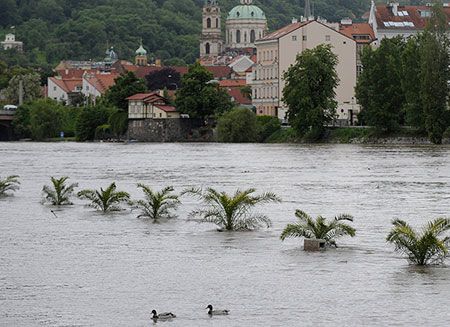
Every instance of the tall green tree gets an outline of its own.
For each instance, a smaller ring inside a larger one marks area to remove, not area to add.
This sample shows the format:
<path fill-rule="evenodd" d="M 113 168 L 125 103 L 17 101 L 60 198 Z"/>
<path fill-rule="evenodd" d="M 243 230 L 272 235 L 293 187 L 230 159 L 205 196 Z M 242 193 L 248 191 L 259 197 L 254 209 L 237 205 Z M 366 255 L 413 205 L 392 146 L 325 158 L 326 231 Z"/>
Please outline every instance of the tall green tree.
<path fill-rule="evenodd" d="M 256 116 L 251 110 L 242 108 L 237 108 L 225 113 L 219 118 L 217 126 L 218 138 L 220 142 L 238 143 L 249 142 L 256 142 L 258 134 Z"/>
<path fill-rule="evenodd" d="M 404 107 L 403 107 L 405 114 L 405 121 L 407 125 L 415 127 L 420 131 L 425 131 L 425 118 L 422 100 L 422 84 L 420 78 L 422 64 L 421 49 L 423 42 L 423 36 L 420 34 L 409 38 L 408 37 L 402 56 L 402 82 L 401 80 L 402 91 L 405 97 Z"/>
<path fill-rule="evenodd" d="M 135 94 L 140 93 L 144 93 L 147 89 L 144 80 L 136 77 L 136 75 L 132 72 L 127 72 L 127 73 L 118 77 L 115 81 L 115 85 L 109 88 L 105 94 L 104 99 L 108 105 L 116 107 L 124 111 L 128 112 L 128 101 L 126 98 Z"/>
<path fill-rule="evenodd" d="M 402 37 L 391 38 L 393 39 L 384 38 L 381 42 L 379 48 L 375 49 L 368 47 L 364 49 L 361 59 L 362 63 L 364 69 L 358 79 L 355 91 L 359 103 L 362 107 L 362 113 L 365 123 L 369 125 L 374 126 L 377 132 L 390 132 L 397 131 L 404 120 L 404 113 L 402 109 L 405 101 L 405 96 L 401 89 L 402 81 L 402 63 L 401 59 L 405 43 Z"/>
<path fill-rule="evenodd" d="M 78 115 L 76 123 L 76 129 L 75 133 L 77 141 L 87 141 L 95 139 L 96 129 L 100 126 L 109 124 L 108 123 L 110 115 L 118 110 L 113 108 L 108 107 L 103 104 L 96 104 L 98 105 L 85 107 L 81 109 Z"/>
<path fill-rule="evenodd" d="M 23 92 L 23 102 L 30 101 L 43 97 L 42 89 L 40 83 L 40 75 L 35 73 L 31 73 L 27 74 L 20 74 L 16 75 L 11 78 L 5 91 L 5 95 L 8 100 L 13 104 L 19 104 L 19 89 L 20 81 L 22 82 Z"/>
<path fill-rule="evenodd" d="M 297 56 L 296 61 L 284 74 L 286 84 L 283 90 L 283 101 L 287 104 L 289 108 L 287 113 L 290 124 L 300 136 L 305 136 L 308 132 L 308 136 L 315 139 L 320 137 L 324 130 L 324 126 L 333 120 L 336 111 L 337 103 L 335 99 L 335 89 L 338 84 L 338 79 L 336 71 L 336 66 L 338 62 L 337 56 L 332 51 L 330 45 L 320 45 L 313 49 L 308 49 L 304 51 Z"/>
<path fill-rule="evenodd" d="M 450 63 L 449 46 L 449 40 L 447 34 L 449 30 L 447 19 L 442 9 L 442 5 L 434 4 L 432 11 L 432 15 L 423 36 L 423 45 L 421 53 L 421 72 L 420 76 L 421 84 L 421 90 L 423 110 L 425 115 L 425 125 L 430 140 L 434 143 L 438 144 L 442 143 L 442 136 L 449 123 L 449 110 L 448 106 L 449 96 L 449 89 L 450 72 L 449 67 Z"/>
<path fill-rule="evenodd" d="M 199 118 L 204 119 L 224 112 L 231 109 L 233 105 L 229 96 L 226 91 L 218 87 L 218 81 L 213 81 L 213 74 L 211 73 L 197 62 L 189 67 L 189 71 L 181 78 L 181 88 L 179 88 L 176 94 L 176 106 L 179 112 L 188 114 L 192 118 Z"/>

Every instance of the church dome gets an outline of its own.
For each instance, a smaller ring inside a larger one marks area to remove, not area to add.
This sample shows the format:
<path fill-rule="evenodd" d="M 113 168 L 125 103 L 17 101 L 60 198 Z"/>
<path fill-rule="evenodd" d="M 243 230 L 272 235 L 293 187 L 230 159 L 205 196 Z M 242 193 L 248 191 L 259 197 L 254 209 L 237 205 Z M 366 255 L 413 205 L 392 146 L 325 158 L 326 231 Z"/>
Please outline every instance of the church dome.
<path fill-rule="evenodd" d="M 266 20 L 266 17 L 263 11 L 258 7 L 254 5 L 252 5 L 252 0 L 241 0 L 241 5 L 235 7 L 230 11 L 228 15 L 227 20 L 233 19 L 244 20 Z"/>
<path fill-rule="evenodd" d="M 142 45 L 140 45 L 140 46 L 135 52 L 136 55 L 140 55 L 142 56 L 147 55 L 147 51 L 144 49 Z"/>

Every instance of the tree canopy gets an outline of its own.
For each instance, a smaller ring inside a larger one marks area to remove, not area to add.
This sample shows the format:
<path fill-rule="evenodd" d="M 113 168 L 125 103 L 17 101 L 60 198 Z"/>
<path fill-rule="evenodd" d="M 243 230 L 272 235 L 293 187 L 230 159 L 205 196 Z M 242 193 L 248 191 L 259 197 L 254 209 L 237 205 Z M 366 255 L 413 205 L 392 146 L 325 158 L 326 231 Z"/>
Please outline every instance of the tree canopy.
<path fill-rule="evenodd" d="M 189 67 L 188 73 L 183 76 L 181 82 L 181 88 L 179 88 L 176 94 L 176 108 L 182 113 L 189 114 L 191 118 L 199 118 L 204 119 L 227 111 L 232 108 L 233 105 L 229 96 L 225 90 L 219 88 L 217 84 L 219 82 L 213 80 L 213 74 L 209 72 L 206 68 L 202 66 L 197 62 Z"/>
<path fill-rule="evenodd" d="M 287 104 L 289 108 L 287 113 L 290 124 L 297 132 L 301 136 L 307 135 L 312 138 L 315 139 L 320 137 L 326 124 L 332 121 L 335 115 L 337 104 L 335 97 L 335 89 L 338 84 L 338 79 L 336 71 L 336 66 L 338 61 L 337 57 L 331 50 L 331 45 L 320 45 L 313 49 L 307 49 L 297 55 L 296 62 L 284 73 L 284 77 L 286 84 L 283 90 L 283 101 Z"/>
<path fill-rule="evenodd" d="M 105 94 L 103 99 L 108 105 L 113 106 L 122 110 L 128 111 L 128 101 L 126 98 L 135 94 L 145 92 L 147 89 L 144 80 L 136 77 L 136 75 L 132 72 L 127 72 L 126 74 L 122 75 L 115 79 L 115 84 L 108 89 Z"/>

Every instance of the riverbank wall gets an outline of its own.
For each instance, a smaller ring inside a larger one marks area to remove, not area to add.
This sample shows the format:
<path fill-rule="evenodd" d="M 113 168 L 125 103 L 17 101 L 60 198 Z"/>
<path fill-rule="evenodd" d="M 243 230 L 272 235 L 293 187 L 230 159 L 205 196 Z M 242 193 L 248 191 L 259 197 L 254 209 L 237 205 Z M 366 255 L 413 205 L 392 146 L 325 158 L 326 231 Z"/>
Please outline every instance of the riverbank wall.
<path fill-rule="evenodd" d="M 203 119 L 182 119 L 149 119 L 129 120 L 128 125 L 128 130 L 127 135 L 129 140 L 135 140 L 139 142 L 214 142 L 214 137 L 212 129 L 204 125 Z"/>

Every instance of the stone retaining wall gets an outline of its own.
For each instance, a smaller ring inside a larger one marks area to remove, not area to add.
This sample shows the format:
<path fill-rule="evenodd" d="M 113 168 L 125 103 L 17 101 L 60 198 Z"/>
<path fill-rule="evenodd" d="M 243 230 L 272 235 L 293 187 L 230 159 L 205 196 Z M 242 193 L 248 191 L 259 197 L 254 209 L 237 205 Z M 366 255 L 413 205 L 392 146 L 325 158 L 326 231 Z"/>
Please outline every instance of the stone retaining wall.
<path fill-rule="evenodd" d="M 196 141 L 209 142 L 213 141 L 213 136 L 211 128 L 203 127 L 203 121 L 199 119 L 149 119 L 129 120 L 128 125 L 128 139 L 143 142 L 194 142 Z"/>

